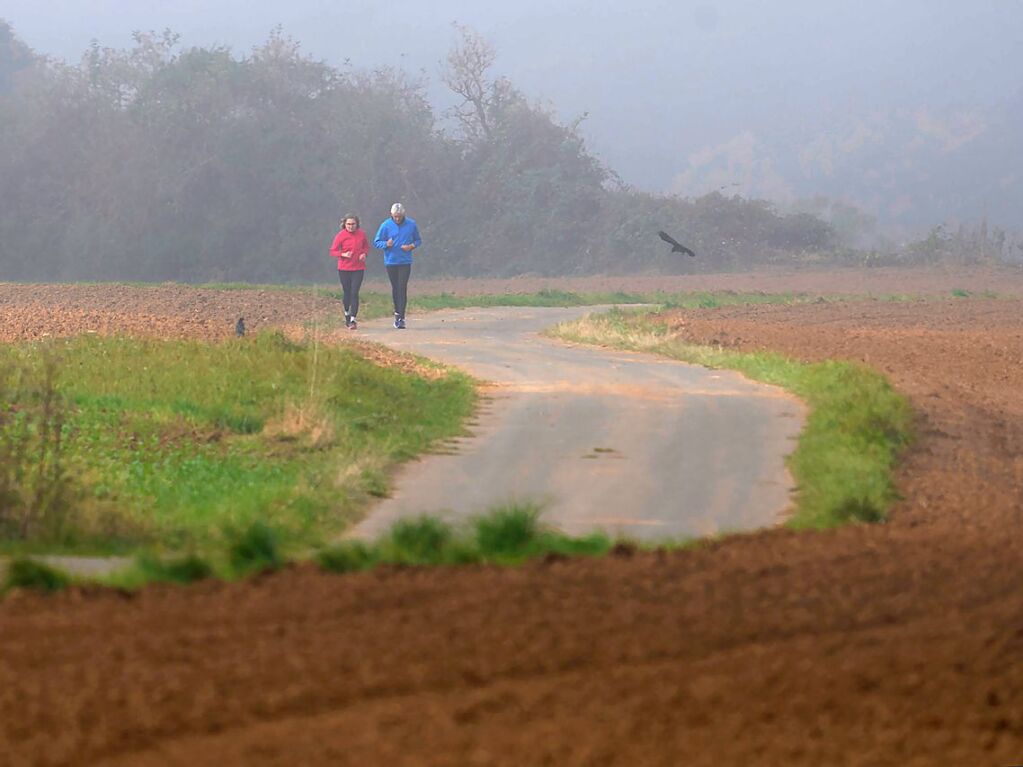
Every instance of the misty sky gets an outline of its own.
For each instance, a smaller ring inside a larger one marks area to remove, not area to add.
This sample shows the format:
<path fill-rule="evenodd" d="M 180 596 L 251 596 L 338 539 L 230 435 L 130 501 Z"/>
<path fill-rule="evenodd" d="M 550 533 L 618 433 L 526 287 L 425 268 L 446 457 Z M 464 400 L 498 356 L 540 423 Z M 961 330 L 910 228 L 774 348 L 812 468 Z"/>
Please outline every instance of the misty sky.
<path fill-rule="evenodd" d="M 326 1 L 190 0 L 0 0 L 0 17 L 9 20 L 20 37 L 38 51 L 76 61 L 93 38 L 103 46 L 129 47 L 133 30 L 172 30 L 181 33 L 183 45 L 227 44 L 239 55 L 263 41 L 277 23 L 311 55 L 339 66 L 347 58 L 359 69 L 391 63 L 429 78 L 431 100 L 443 107 L 439 64 L 454 41 L 453 20 L 471 26 L 496 45 L 497 69 L 530 97 L 552 103 L 563 121 L 588 112 L 582 129 L 591 150 L 630 183 L 644 190 L 700 194 L 733 177 L 742 192 L 778 197 L 794 194 L 781 161 L 765 155 L 772 147 L 795 155 L 867 117 L 903 110 L 928 109 L 926 120 L 944 122 L 931 132 L 970 131 L 971 109 L 995 107 L 1023 90 L 1023 3 L 1018 0 L 909 0 L 842 2 L 783 0 L 774 3 L 635 0 L 517 0 L 492 6 L 469 0 Z"/>

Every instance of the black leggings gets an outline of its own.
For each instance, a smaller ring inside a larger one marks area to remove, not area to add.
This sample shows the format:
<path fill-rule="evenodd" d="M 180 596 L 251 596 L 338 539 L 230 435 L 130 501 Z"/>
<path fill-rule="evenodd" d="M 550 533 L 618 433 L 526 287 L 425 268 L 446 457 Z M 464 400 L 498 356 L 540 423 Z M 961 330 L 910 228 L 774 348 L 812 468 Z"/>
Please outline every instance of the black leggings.
<path fill-rule="evenodd" d="M 394 312 L 398 318 L 404 319 L 407 301 L 407 286 L 411 271 L 412 264 L 400 264 L 398 265 L 387 265 L 386 268 L 392 287 L 392 298 L 394 306 Z"/>
<path fill-rule="evenodd" d="M 356 316 L 359 308 L 359 294 L 365 273 L 364 270 L 338 270 L 339 279 L 343 290 L 343 303 L 346 316 Z"/>

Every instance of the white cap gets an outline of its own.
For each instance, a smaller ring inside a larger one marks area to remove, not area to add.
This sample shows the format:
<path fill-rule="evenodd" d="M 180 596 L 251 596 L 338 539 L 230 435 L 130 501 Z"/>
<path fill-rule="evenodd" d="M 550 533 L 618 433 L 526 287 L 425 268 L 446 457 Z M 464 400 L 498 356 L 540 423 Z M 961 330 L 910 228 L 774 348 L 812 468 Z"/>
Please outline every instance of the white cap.
<path fill-rule="evenodd" d="M 391 207 L 390 211 L 392 216 L 393 215 L 405 214 L 405 209 L 402 203 L 396 201 Z"/>

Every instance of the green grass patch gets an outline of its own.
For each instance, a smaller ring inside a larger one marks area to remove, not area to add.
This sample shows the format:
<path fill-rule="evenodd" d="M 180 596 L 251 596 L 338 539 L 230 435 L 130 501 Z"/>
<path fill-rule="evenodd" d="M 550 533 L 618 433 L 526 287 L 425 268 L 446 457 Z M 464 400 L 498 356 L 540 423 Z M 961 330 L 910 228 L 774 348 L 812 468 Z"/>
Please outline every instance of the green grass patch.
<path fill-rule="evenodd" d="M 226 533 L 220 548 L 208 548 L 203 556 L 195 551 L 167 556 L 166 552 L 148 551 L 139 553 L 128 567 L 97 579 L 99 584 L 110 587 L 133 590 L 154 583 L 167 583 L 184 585 L 211 578 L 234 580 L 281 569 L 288 560 L 280 533 L 264 522 L 256 521 L 249 526 Z"/>
<path fill-rule="evenodd" d="M 529 550 L 537 541 L 541 533 L 539 508 L 528 506 L 511 506 L 496 509 L 490 514 L 474 520 L 475 544 L 484 556 L 499 557 L 518 556 Z"/>
<path fill-rule="evenodd" d="M 332 572 L 341 573 L 358 571 L 370 569 L 379 562 L 378 554 L 376 548 L 359 541 L 346 541 L 325 549 L 318 553 L 316 560 L 322 569 Z"/>
<path fill-rule="evenodd" d="M 445 557 L 454 539 L 453 531 L 447 523 L 439 519 L 427 516 L 423 516 L 414 519 L 400 520 L 394 524 L 384 544 L 387 548 L 389 560 L 409 564 L 426 564 L 436 559 Z"/>
<path fill-rule="evenodd" d="M 637 293 L 619 292 L 596 292 L 576 293 L 565 291 L 546 289 L 532 294 L 458 296 L 443 294 L 428 296 L 417 296 L 410 299 L 410 306 L 424 310 L 489 306 L 560 307 L 567 306 L 651 304 L 672 307 L 712 307 L 751 303 L 791 303 L 808 299 L 807 296 L 796 294 L 777 294 L 739 293 L 730 291 L 679 293 L 655 292 Z"/>
<path fill-rule="evenodd" d="M 456 295 L 449 293 L 418 295 L 413 292 L 409 299 L 408 312 L 415 313 L 452 309 L 505 306 L 526 307 L 554 307 L 650 304 L 675 308 L 715 307 L 751 303 L 795 303 L 815 299 L 808 294 L 782 294 L 740 293 L 732 291 L 677 293 L 659 292 L 632 293 L 619 291 L 578 293 L 553 289 L 545 289 L 534 293 L 473 295 Z M 391 315 L 392 307 L 390 294 L 365 291 L 360 294 L 360 319 L 367 320 Z M 321 290 L 320 294 L 340 300 L 340 291 Z M 336 317 L 327 321 L 339 323 Z"/>
<path fill-rule="evenodd" d="M 531 559 L 552 555 L 570 557 L 606 555 L 619 545 L 634 550 L 653 547 L 614 541 L 601 532 L 579 537 L 568 536 L 542 523 L 539 505 L 529 503 L 500 506 L 457 527 L 429 514 L 400 520 L 373 543 L 347 539 L 317 552 L 313 560 L 325 571 L 339 573 L 365 571 L 380 565 L 421 566 L 473 564 L 517 565 Z M 266 524 L 256 523 L 225 538 L 224 548 L 209 558 L 192 553 L 167 557 L 153 552 L 139 553 L 128 567 L 105 576 L 75 579 L 119 590 L 135 590 L 154 583 L 185 585 L 212 578 L 232 580 L 279 570 L 289 559 L 282 548 L 279 534 Z M 22 557 L 13 560 L 0 594 L 11 588 L 25 588 L 47 593 L 59 591 L 72 583 L 71 577 L 36 560 Z"/>
<path fill-rule="evenodd" d="M 973 297 L 994 298 L 998 295 L 990 290 L 979 294 L 957 289 L 949 295 L 878 294 L 874 295 L 836 294 L 739 292 L 730 290 L 677 292 L 631 292 L 617 291 L 580 293 L 551 289 L 545 289 L 534 293 L 473 295 L 457 295 L 445 293 L 409 296 L 409 313 L 425 312 L 447 309 L 505 306 L 534 307 L 558 307 L 612 305 L 650 305 L 666 308 L 699 308 L 710 309 L 730 306 L 756 304 L 781 304 L 788 305 L 812 302 L 837 302 L 870 300 L 888 302 L 900 302 L 930 300 L 946 300 L 952 297 Z M 390 316 L 392 311 L 391 294 L 363 291 L 360 297 L 360 318 L 364 320 Z M 341 301 L 340 291 L 318 287 L 317 294 Z"/>
<path fill-rule="evenodd" d="M 388 533 L 376 545 L 375 561 L 380 562 L 407 565 L 465 564 L 479 561 L 478 555 L 446 521 L 427 515 L 416 517 L 397 521 Z"/>
<path fill-rule="evenodd" d="M 788 524 L 795 528 L 825 528 L 854 521 L 874 522 L 882 519 L 897 496 L 891 476 L 899 454 L 911 441 L 912 412 L 907 400 L 892 389 L 884 377 L 865 366 L 848 362 L 832 361 L 804 364 L 773 353 L 742 353 L 688 344 L 671 335 L 667 327 L 650 319 L 647 312 L 616 310 L 565 324 L 550 331 L 551 335 L 568 340 L 657 353 L 679 360 L 709 367 L 734 369 L 752 379 L 782 387 L 804 400 L 810 411 L 796 450 L 787 461 L 797 483 L 796 510 Z"/>
<path fill-rule="evenodd" d="M 0 421 L 0 446 L 10 445 L 4 466 L 20 465 L 0 485 L 14 500 L 0 512 L 0 549 L 108 552 L 155 545 L 173 549 L 221 547 L 232 530 L 245 530 L 259 520 L 271 525 L 285 545 L 315 542 L 342 529 L 369 497 L 387 494 L 389 466 L 427 450 L 434 442 L 459 434 L 476 401 L 472 380 L 456 371 L 427 379 L 371 364 L 351 349 L 293 342 L 276 333 L 265 333 L 216 344 L 84 336 L 72 339 L 0 347 L 0 389 L 9 405 Z M 53 477 L 57 465 L 69 488 L 51 515 L 39 513 L 35 477 Z M 49 389 L 61 418 L 40 416 L 46 366 L 56 359 L 56 377 Z M 43 435 L 60 433 L 59 455 L 52 450 L 45 466 L 35 467 Z"/>
<path fill-rule="evenodd" d="M 455 527 L 440 519 L 426 515 L 397 521 L 377 542 L 345 541 L 320 552 L 316 560 L 323 569 L 334 572 L 349 572 L 369 569 L 380 564 L 429 565 L 480 563 L 510 565 L 551 554 L 570 556 L 600 556 L 611 550 L 614 542 L 601 532 L 579 537 L 568 536 L 541 523 L 541 509 L 533 504 L 512 504 L 498 507 L 484 515 L 471 519 L 464 525 Z"/>
<path fill-rule="evenodd" d="M 71 578 L 64 573 L 41 562 L 27 558 L 20 557 L 15 559 L 9 564 L 1 592 L 16 588 L 37 591 L 43 593 L 53 593 L 67 588 L 71 583 Z"/>
<path fill-rule="evenodd" d="M 985 290 L 979 293 L 960 288 L 957 288 L 950 291 L 950 295 L 954 298 L 975 298 L 994 299 L 1003 297 L 996 292 L 991 290 Z"/>
<path fill-rule="evenodd" d="M 285 560 L 282 553 L 278 534 L 268 525 L 261 521 L 257 521 L 244 530 L 235 535 L 228 548 L 229 561 L 232 572 L 240 576 L 280 569 Z"/>
<path fill-rule="evenodd" d="M 152 583 L 165 583 L 186 585 L 215 577 L 219 574 L 208 560 L 195 553 L 163 558 L 150 553 L 144 553 L 137 556 L 130 566 L 98 580 L 101 584 L 116 588 L 134 590 Z"/>

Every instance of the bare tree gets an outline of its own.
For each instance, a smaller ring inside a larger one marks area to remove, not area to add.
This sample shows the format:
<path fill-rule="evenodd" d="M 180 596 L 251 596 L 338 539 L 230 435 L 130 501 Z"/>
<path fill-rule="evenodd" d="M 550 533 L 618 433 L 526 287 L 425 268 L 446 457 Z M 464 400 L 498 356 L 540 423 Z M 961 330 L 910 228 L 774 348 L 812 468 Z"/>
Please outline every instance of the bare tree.
<path fill-rule="evenodd" d="M 462 103 L 452 109 L 451 114 L 458 122 L 466 138 L 472 143 L 478 143 L 482 140 L 490 140 L 493 136 L 492 110 L 507 87 L 503 80 L 492 81 L 488 79 L 488 71 L 495 61 L 496 53 L 492 45 L 474 30 L 454 22 L 454 26 L 460 38 L 447 55 L 447 67 L 441 74 L 442 81 L 456 94 L 462 97 Z"/>

